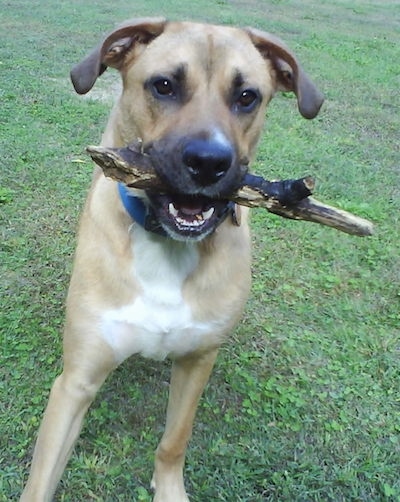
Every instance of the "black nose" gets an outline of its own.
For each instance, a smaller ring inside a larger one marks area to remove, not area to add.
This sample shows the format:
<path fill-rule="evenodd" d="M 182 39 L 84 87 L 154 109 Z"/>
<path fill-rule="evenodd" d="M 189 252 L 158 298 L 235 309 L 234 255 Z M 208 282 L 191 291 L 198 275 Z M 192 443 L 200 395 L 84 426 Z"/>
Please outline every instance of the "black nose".
<path fill-rule="evenodd" d="M 234 155 L 233 150 L 228 142 L 224 143 L 215 140 L 195 139 L 191 139 L 184 147 L 182 157 L 183 162 L 187 167 L 190 174 L 194 181 L 203 186 L 206 186 L 215 183 L 224 176 L 232 164 Z"/>

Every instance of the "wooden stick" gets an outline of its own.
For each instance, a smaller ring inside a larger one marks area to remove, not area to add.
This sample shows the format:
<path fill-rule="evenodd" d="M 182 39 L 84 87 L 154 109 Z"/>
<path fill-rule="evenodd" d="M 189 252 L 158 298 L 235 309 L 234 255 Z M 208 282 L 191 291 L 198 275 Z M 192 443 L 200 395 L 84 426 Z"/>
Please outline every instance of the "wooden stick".
<path fill-rule="evenodd" d="M 246 174 L 243 186 L 228 198 L 236 203 L 253 208 L 262 207 L 273 213 L 286 218 L 314 222 L 331 227 L 352 235 L 363 236 L 373 235 L 373 226 L 371 222 L 346 211 L 325 204 L 311 197 L 315 184 L 313 178 L 307 177 L 296 180 L 268 181 L 259 176 Z M 141 142 L 136 142 L 124 148 L 110 148 L 98 146 L 89 146 L 87 150 L 91 157 L 102 169 L 105 175 L 130 187 L 168 192 L 168 189 L 158 176 L 152 164 L 151 156 L 142 151 Z"/>

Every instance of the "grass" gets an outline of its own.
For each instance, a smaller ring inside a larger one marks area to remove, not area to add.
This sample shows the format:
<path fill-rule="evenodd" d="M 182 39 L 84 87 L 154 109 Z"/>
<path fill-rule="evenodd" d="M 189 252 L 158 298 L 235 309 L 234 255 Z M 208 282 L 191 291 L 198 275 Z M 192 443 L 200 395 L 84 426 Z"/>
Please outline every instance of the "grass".
<path fill-rule="evenodd" d="M 253 210 L 254 255 L 252 295 L 243 321 L 223 349 L 199 409 L 186 469 L 187 487 L 193 502 L 215 501 L 389 501 L 400 501 L 400 292 L 399 223 L 400 207 L 398 57 L 398 29 L 399 7 L 395 2 L 290 0 L 231 0 L 192 2 L 137 0 L 133 7 L 122 1 L 87 3 L 72 1 L 58 3 L 17 1 L 2 6 L 2 43 L 0 49 L 0 107 L 2 167 L 0 174 L 0 323 L 1 345 L 0 391 L 0 501 L 17 500 L 28 468 L 34 439 L 51 384 L 60 367 L 63 307 L 74 247 L 76 223 L 90 179 L 91 164 L 83 153 L 85 145 L 98 142 L 111 104 L 105 88 L 116 80 L 111 75 L 99 80 L 94 98 L 83 99 L 74 94 L 68 81 L 68 69 L 97 42 L 100 34 L 127 17 L 165 14 L 173 18 L 195 18 L 228 24 L 251 25 L 276 33 L 287 40 L 328 98 L 320 117 L 311 123 L 299 118 L 293 98 L 281 95 L 273 101 L 255 167 L 268 178 L 316 175 L 319 198 L 374 220 L 377 234 L 367 239 L 354 238 L 316 225 L 288 221 Z M 149 501 L 153 452 L 162 432 L 170 366 L 133 357 L 107 380 L 88 416 L 85 428 L 56 496 L 58 501 Z"/>

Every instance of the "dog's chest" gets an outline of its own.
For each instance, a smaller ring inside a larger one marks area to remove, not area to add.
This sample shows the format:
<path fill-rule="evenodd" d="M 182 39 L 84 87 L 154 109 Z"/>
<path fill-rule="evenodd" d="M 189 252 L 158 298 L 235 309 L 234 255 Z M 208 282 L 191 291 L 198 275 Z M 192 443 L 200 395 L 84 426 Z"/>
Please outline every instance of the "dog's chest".
<path fill-rule="evenodd" d="M 135 240 L 133 274 L 140 287 L 140 293 L 132 303 L 106 312 L 103 318 L 103 332 L 107 341 L 112 348 L 117 360 L 121 361 L 135 353 L 154 359 L 163 359 L 169 355 L 178 356 L 192 352 L 204 344 L 206 338 L 212 335 L 218 325 L 218 321 L 201 322 L 194 319 L 190 306 L 184 300 L 182 290 L 185 281 L 198 265 L 199 259 L 197 248 L 193 245 L 186 245 L 152 237 L 140 230 L 136 230 L 141 238 Z"/>

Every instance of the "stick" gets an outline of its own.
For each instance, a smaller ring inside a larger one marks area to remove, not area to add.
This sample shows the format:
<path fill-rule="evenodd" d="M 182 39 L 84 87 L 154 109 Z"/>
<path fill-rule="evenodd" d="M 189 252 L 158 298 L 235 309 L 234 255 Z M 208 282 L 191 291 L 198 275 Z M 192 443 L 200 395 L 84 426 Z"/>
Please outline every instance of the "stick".
<path fill-rule="evenodd" d="M 313 178 L 307 177 L 296 180 L 268 181 L 259 176 L 248 174 L 244 178 L 243 186 L 228 198 L 236 203 L 253 208 L 262 207 L 273 213 L 286 218 L 314 222 L 331 227 L 352 235 L 363 236 L 373 235 L 373 226 L 371 222 L 353 214 L 325 204 L 311 197 L 315 184 Z M 130 187 L 142 189 L 148 189 L 166 192 L 170 191 L 158 176 L 152 164 L 151 156 L 142 151 L 142 147 L 140 141 L 123 148 L 110 148 L 98 146 L 89 146 L 87 150 L 91 157 L 102 169 L 105 175 Z"/>

